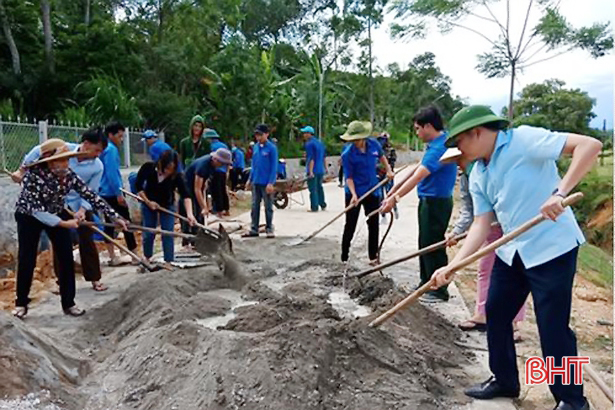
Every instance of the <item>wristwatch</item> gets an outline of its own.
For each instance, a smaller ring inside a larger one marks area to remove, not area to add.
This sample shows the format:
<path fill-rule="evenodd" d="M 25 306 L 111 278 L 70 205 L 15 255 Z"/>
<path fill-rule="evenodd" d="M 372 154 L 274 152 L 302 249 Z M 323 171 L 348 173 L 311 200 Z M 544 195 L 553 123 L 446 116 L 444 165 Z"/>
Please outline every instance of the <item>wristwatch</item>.
<path fill-rule="evenodd" d="M 560 192 L 558 188 L 557 188 L 552 192 L 552 196 L 558 196 L 564 199 L 566 198 L 566 194 L 565 196 L 564 194 Z"/>

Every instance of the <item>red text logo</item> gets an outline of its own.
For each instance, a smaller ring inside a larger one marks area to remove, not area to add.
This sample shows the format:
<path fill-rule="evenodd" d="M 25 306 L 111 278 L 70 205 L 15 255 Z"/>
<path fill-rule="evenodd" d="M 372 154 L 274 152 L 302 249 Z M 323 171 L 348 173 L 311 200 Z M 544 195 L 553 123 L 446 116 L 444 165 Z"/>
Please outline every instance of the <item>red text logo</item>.
<path fill-rule="evenodd" d="M 583 383 L 583 365 L 590 363 L 590 357 L 563 357 L 560 365 L 556 367 L 554 357 L 547 357 L 546 361 L 539 357 L 534 356 L 527 359 L 525 366 L 525 381 L 526 385 L 537 385 L 545 383 L 552 386 L 555 382 L 555 376 L 560 376 L 562 384 L 567 385 L 571 384 L 580 385 Z"/>

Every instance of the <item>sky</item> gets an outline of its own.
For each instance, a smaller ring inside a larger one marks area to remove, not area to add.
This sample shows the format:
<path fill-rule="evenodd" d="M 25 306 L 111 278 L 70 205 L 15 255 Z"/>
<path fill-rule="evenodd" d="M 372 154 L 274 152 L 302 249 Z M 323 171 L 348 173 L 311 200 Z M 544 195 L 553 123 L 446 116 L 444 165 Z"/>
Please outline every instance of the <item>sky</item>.
<path fill-rule="evenodd" d="M 461 28 L 457 28 L 445 35 L 439 33 L 436 26 L 431 29 L 425 39 L 404 41 L 392 41 L 389 34 L 389 26 L 394 17 L 387 14 L 383 24 L 373 33 L 374 51 L 377 66 L 385 68 L 388 64 L 396 62 L 403 68 L 417 55 L 430 51 L 435 54 L 437 63 L 443 73 L 451 77 L 453 94 L 460 96 L 470 103 L 490 105 L 497 113 L 507 104 L 510 84 L 509 78 L 497 79 L 488 79 L 476 71 L 477 55 L 490 50 L 491 44 L 486 40 L 472 32 Z M 576 50 L 569 53 L 527 68 L 519 77 L 515 85 L 515 95 L 526 85 L 552 78 L 563 80 L 568 88 L 580 88 L 597 101 L 593 111 L 598 116 L 590 123 L 593 127 L 602 128 L 603 120 L 607 119 L 607 129 L 612 129 L 614 120 L 615 58 L 613 53 L 598 59 L 592 59 L 588 52 Z M 611 29 L 615 22 L 615 0 L 562 0 L 560 10 L 573 27 L 587 26 L 593 23 L 611 21 Z M 512 38 L 519 38 L 529 0 L 511 0 L 511 26 Z M 479 30 L 493 40 L 498 37 L 499 31 L 498 25 L 473 17 L 459 22 Z M 491 7 L 493 14 L 501 21 L 505 21 L 506 17 L 505 1 L 501 1 Z M 533 27 L 540 15 L 538 9 L 530 15 L 528 27 Z M 488 11 L 483 8 L 476 8 L 477 13 L 489 17 Z M 531 61 L 540 59 L 539 55 Z M 545 57 L 552 54 L 542 54 Z"/>

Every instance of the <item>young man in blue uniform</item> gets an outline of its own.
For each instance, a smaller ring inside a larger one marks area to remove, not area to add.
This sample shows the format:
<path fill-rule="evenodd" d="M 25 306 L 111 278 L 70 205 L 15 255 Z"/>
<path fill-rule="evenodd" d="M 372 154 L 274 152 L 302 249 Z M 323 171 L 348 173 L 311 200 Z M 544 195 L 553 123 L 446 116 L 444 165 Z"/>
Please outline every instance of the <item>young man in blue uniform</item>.
<path fill-rule="evenodd" d="M 315 132 L 314 128 L 309 125 L 301 129 L 305 141 L 306 161 L 306 171 L 309 193 L 310 191 L 310 212 L 317 212 L 319 209 L 326 210 L 326 204 L 323 186 L 323 181 L 326 170 L 326 153 L 324 144 L 318 139 L 314 137 Z"/>

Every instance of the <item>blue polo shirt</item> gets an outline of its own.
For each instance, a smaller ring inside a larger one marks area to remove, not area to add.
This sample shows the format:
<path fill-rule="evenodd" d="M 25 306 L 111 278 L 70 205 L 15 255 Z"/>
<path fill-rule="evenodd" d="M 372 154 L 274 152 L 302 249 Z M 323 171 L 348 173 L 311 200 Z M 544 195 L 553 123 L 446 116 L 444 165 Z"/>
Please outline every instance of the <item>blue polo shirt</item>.
<path fill-rule="evenodd" d="M 418 184 L 417 191 L 419 198 L 448 198 L 452 197 L 456 179 L 457 167 L 456 163 L 448 164 L 443 164 L 439 161 L 441 157 L 447 149 L 444 144 L 446 140 L 447 133 L 445 132 L 427 144 L 426 149 L 421 164 L 429 170 L 430 174 Z"/>
<path fill-rule="evenodd" d="M 470 190 L 476 216 L 494 211 L 505 235 L 540 213 L 540 209 L 558 186 L 561 180 L 555 162 L 560 156 L 569 134 L 528 126 L 521 126 L 513 130 L 503 131 L 498 134 L 493 154 L 488 164 L 481 160 L 476 161 L 470 175 Z M 496 253 L 501 260 L 511 266 L 517 251 L 526 268 L 538 266 L 566 253 L 586 241 L 569 206 L 556 221 L 544 221 L 518 237 L 497 249 Z"/>
<path fill-rule="evenodd" d="M 232 150 L 232 156 L 233 162 L 232 164 L 233 168 L 238 169 L 244 169 L 245 167 L 245 155 L 242 149 L 235 146 Z"/>
<path fill-rule="evenodd" d="M 228 149 L 228 146 L 224 143 L 218 139 L 212 139 L 211 144 L 211 151 L 212 153 L 216 151 L 217 149 L 222 148 Z M 221 166 L 216 168 L 217 173 L 218 172 L 227 172 L 227 165 L 223 165 Z"/>
<path fill-rule="evenodd" d="M 250 175 L 250 181 L 255 185 L 263 185 L 274 184 L 277 178 L 278 160 L 278 151 L 276 146 L 269 140 L 264 144 L 256 143 L 253 148 L 252 167 Z"/>
<path fill-rule="evenodd" d="M 321 141 L 314 137 L 312 137 L 305 143 L 306 157 L 306 174 L 309 174 L 309 165 L 310 161 L 314 160 L 314 164 L 313 171 L 314 175 L 325 175 L 325 168 L 324 164 L 325 158 L 326 153 L 324 144 Z"/>
<path fill-rule="evenodd" d="M 344 149 L 342 155 L 342 162 L 345 179 L 353 179 L 357 196 L 361 197 L 372 188 L 379 183 L 377 175 L 376 168 L 380 160 L 384 153 L 380 144 L 377 140 L 370 138 L 366 140 L 366 151 L 362 152 L 352 143 L 347 145 Z M 352 195 L 346 182 L 345 194 Z M 380 198 L 381 194 L 378 189 L 372 194 Z"/>
<path fill-rule="evenodd" d="M 160 157 L 164 152 L 168 150 L 172 150 L 171 146 L 170 146 L 165 142 L 161 140 L 156 140 L 149 148 L 149 154 L 152 160 L 152 161 L 157 162 Z"/>
<path fill-rule="evenodd" d="M 188 190 L 192 194 L 194 194 L 194 186 L 195 180 L 197 175 L 205 180 L 209 179 L 215 171 L 210 155 L 206 155 L 196 159 L 190 164 L 186 170 L 185 174 L 185 178 Z"/>

